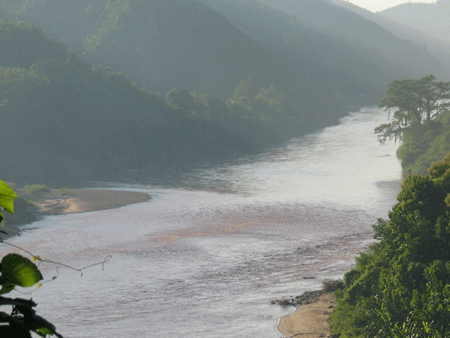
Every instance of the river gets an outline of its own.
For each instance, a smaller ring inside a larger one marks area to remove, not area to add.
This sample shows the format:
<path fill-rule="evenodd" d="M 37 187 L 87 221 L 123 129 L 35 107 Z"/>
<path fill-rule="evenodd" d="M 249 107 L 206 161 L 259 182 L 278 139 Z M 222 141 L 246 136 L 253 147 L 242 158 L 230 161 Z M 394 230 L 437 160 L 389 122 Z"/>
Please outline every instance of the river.
<path fill-rule="evenodd" d="M 111 188 L 145 192 L 153 196 L 150 201 L 113 210 L 49 217 L 33 224 L 21 236 L 8 240 L 46 258 L 80 268 L 98 262 L 111 254 L 112 258 L 103 268 L 98 266 L 85 270 L 82 276 L 77 271 L 45 263 L 41 267 L 48 282 L 32 294 L 39 314 L 56 324 L 59 332 L 68 338 L 85 337 L 234 337 L 281 337 L 276 328 L 279 318 L 293 309 L 270 304 L 271 300 L 300 294 L 305 291 L 319 289 L 324 279 L 340 277 L 354 265 L 354 256 L 372 242 L 371 224 L 379 217 L 386 217 L 400 188 L 401 168 L 395 156 L 396 144 L 380 146 L 373 132 L 373 127 L 386 122 L 386 115 L 376 108 L 365 108 L 342 119 L 340 124 L 290 141 L 286 145 L 249 158 L 244 158 L 216 168 L 199 169 L 184 176 L 185 187 L 109 184 Z M 12 249 L 2 246 L 0 256 Z"/>

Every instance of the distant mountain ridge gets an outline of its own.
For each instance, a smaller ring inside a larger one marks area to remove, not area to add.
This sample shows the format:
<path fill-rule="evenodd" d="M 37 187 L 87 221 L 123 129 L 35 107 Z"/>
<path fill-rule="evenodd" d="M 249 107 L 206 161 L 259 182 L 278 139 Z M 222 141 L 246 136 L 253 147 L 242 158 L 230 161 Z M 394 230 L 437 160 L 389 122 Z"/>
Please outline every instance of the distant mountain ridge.
<path fill-rule="evenodd" d="M 100 64 L 122 72 L 140 85 L 146 86 L 152 92 L 166 92 L 175 87 L 181 87 L 229 99 L 242 80 L 251 79 L 261 87 L 274 86 L 286 95 L 285 104 L 294 115 L 307 119 L 310 128 L 318 128 L 337 122 L 347 109 L 354 109 L 362 104 L 339 96 L 328 85 L 327 81 L 318 74 L 299 76 L 291 71 L 289 65 L 231 24 L 226 18 L 203 3 L 195 0 L 119 0 L 115 1 L 101 0 L 90 0 L 68 1 L 62 5 L 60 0 L 0 0 L 0 19 L 31 22 L 55 38 L 65 40 L 68 46 L 89 63 Z M 366 100 L 365 104 L 374 104 L 374 100 Z"/>
<path fill-rule="evenodd" d="M 66 40 L 69 46 L 91 63 L 99 63 L 125 73 L 139 83 L 146 86 L 153 91 L 164 91 L 179 86 L 223 96 L 230 95 L 241 79 L 252 78 L 262 83 L 267 81 L 280 82 L 278 74 L 282 77 L 287 75 L 288 71 L 282 69 L 260 48 L 250 39 L 233 27 L 222 17 L 213 12 L 210 8 L 194 0 L 154 0 L 150 1 L 134 0 L 86 0 L 66 1 L 63 5 L 60 0 L 22 0 L 16 1 L 4 0 L 0 2 L 4 9 L 0 15 L 3 20 L 22 20 L 33 23 L 53 37 Z M 257 59 L 257 62 L 249 62 L 249 59 Z"/>
<path fill-rule="evenodd" d="M 153 91 L 163 91 L 178 86 L 228 98 L 240 81 L 249 78 L 264 86 L 273 85 L 289 93 L 293 105 L 300 104 L 307 109 L 327 109 L 323 98 L 328 97 L 328 105 L 342 106 L 346 104 L 360 105 L 375 104 L 383 93 L 385 84 L 396 78 L 417 77 L 440 71 L 439 63 L 419 48 L 407 44 L 362 17 L 333 5 L 330 1 L 308 0 L 297 1 L 285 0 L 263 0 L 258 3 L 288 12 L 282 20 L 279 12 L 265 10 L 264 19 L 244 21 L 235 5 L 250 7 L 250 1 L 212 1 L 180 0 L 116 0 L 86 0 L 68 1 L 62 4 L 60 0 L 0 0 L 0 18 L 7 20 L 23 20 L 32 22 L 52 36 L 66 40 L 69 46 L 91 63 L 100 63 L 122 72 Z M 226 4 L 236 16 L 226 15 L 217 7 Z M 268 32 L 285 19 L 285 27 L 277 28 L 276 37 Z"/>
<path fill-rule="evenodd" d="M 450 0 L 440 0 L 433 4 L 415 3 L 407 3 L 387 9 L 378 13 L 381 16 L 390 20 L 412 27 L 446 42 L 450 44 L 450 22 L 449 18 L 450 14 Z"/>
<path fill-rule="evenodd" d="M 218 12 L 224 15 L 234 25 L 284 62 L 297 77 L 304 78 L 311 78 L 318 77 L 324 80 L 333 91 L 337 95 L 355 103 L 377 102 L 379 89 L 384 86 L 388 79 L 386 75 L 379 71 L 377 64 L 371 62 L 368 55 L 363 56 L 358 48 L 350 45 L 346 45 L 339 41 L 331 38 L 310 28 L 282 11 L 263 5 L 259 2 L 251 0 L 202 0 Z"/>
<path fill-rule="evenodd" d="M 370 59 L 378 65 L 380 70 L 394 78 L 419 77 L 425 73 L 438 73 L 442 70 L 439 62 L 423 49 L 400 39 L 377 24 L 360 16 L 346 9 L 335 5 L 329 0 L 325 1 L 321 0 L 258 0 L 264 4 L 279 9 L 295 17 L 300 22 L 315 30 L 332 38 L 340 40 L 347 44 L 354 45 L 370 54 Z"/>
<path fill-rule="evenodd" d="M 373 13 L 346 1 L 342 0 L 330 0 L 333 4 L 351 11 L 359 15 L 376 23 L 401 39 L 411 42 L 420 48 L 424 48 L 432 55 L 438 58 L 443 66 L 442 72 L 436 75 L 444 78 L 445 79 L 450 79 L 450 42 L 444 40 L 432 35 L 414 24 L 410 26 L 406 25 L 404 22 L 396 21 L 396 17 L 389 18 L 381 12 Z"/>
<path fill-rule="evenodd" d="M 330 0 L 325 2 L 304 0 L 300 2 L 290 1 L 218 0 L 202 0 L 208 5 L 231 21 L 238 28 L 285 62 L 298 77 L 319 76 L 324 79 L 336 94 L 354 102 L 367 102 L 376 103 L 384 91 L 386 84 L 397 78 L 421 76 L 431 71 L 440 71 L 438 62 L 424 51 L 405 42 L 367 20 L 350 12 L 333 5 Z M 378 44 L 364 41 L 369 39 L 354 32 L 361 29 L 365 27 L 367 32 L 376 37 Z M 394 46 L 391 53 L 385 51 Z M 352 19 L 357 24 L 348 24 Z"/>

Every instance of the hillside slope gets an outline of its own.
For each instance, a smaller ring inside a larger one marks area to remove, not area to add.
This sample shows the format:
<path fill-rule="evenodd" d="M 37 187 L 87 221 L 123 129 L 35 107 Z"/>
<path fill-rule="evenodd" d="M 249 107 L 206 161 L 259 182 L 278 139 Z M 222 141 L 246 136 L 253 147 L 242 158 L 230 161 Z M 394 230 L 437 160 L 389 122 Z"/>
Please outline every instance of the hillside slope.
<path fill-rule="evenodd" d="M 377 24 L 358 15 L 346 9 L 335 5 L 329 0 L 259 0 L 264 4 L 286 12 L 302 23 L 318 32 L 322 33 L 331 38 L 341 41 L 343 45 L 352 46 L 359 50 L 358 54 L 376 64 L 382 72 L 392 79 L 411 78 L 417 78 L 428 74 L 441 72 L 441 67 L 437 59 L 433 57 L 421 48 L 400 39 Z"/>
<path fill-rule="evenodd" d="M 115 1 L 101 0 L 86 0 L 66 2 L 63 6 L 59 0 L 0 0 L 0 19 L 31 22 L 55 38 L 65 40 L 68 46 L 90 63 L 98 63 L 121 72 L 153 92 L 165 92 L 174 87 L 181 87 L 229 99 L 242 80 L 251 79 L 261 87 L 274 86 L 286 95 L 285 104 L 291 114 L 300 119 L 308 119 L 312 129 L 338 122 L 348 108 L 348 104 L 330 89 L 326 80 L 315 74 L 308 76 L 299 76 L 291 70 L 289 65 L 231 24 L 226 18 L 199 1 L 193 0 L 119 0 Z"/>
<path fill-rule="evenodd" d="M 343 0 L 331 0 L 333 4 L 351 11 L 363 17 L 376 23 L 396 36 L 403 40 L 409 41 L 420 48 L 425 49 L 432 55 L 439 59 L 443 67 L 442 72 L 436 75 L 447 80 L 450 79 L 450 42 L 443 40 L 419 30 L 421 27 L 415 27 L 415 24 L 408 26 L 399 22 L 395 21 L 395 18 L 389 19 L 382 13 L 373 13 Z"/>
<path fill-rule="evenodd" d="M 360 104 L 375 104 L 389 79 L 390 75 L 382 71 L 381 65 L 373 60 L 372 54 L 354 44 L 328 36 L 309 27 L 291 15 L 252 0 L 202 0 L 207 4 L 230 20 L 233 24 L 288 65 L 292 72 L 298 77 L 305 77 L 310 78 L 319 77 L 325 80 L 328 85 L 335 93 L 349 102 Z"/>

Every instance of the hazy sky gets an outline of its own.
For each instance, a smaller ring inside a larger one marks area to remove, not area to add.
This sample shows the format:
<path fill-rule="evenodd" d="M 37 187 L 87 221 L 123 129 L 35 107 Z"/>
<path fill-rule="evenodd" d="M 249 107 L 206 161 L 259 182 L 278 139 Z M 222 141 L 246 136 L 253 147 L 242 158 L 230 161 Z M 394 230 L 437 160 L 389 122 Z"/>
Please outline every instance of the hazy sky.
<path fill-rule="evenodd" d="M 435 0 L 414 0 L 410 1 L 406 0 L 349 0 L 348 2 L 352 3 L 358 6 L 369 10 L 373 12 L 381 11 L 382 10 L 399 5 L 399 4 L 411 2 L 416 3 L 434 3 L 437 1 Z"/>

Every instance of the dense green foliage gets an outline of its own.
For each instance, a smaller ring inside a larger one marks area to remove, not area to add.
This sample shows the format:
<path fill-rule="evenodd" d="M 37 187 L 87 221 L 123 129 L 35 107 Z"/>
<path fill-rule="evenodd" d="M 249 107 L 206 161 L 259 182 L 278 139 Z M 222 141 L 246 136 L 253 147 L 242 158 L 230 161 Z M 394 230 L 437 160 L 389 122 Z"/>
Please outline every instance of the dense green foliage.
<path fill-rule="evenodd" d="M 128 169 L 160 168 L 183 163 L 194 164 L 203 161 L 221 158 L 244 151 L 252 151 L 284 139 L 311 126 L 313 118 L 306 118 L 301 121 L 286 112 L 284 95 L 272 86 L 262 87 L 252 80 L 243 81 L 236 89 L 231 100 L 226 101 L 210 95 L 195 93 L 191 95 L 187 90 L 177 89 L 170 91 L 166 97 L 141 88 L 122 74 L 100 66 L 91 67 L 80 59 L 61 42 L 57 42 L 30 24 L 0 22 L 0 45 L 9 47 L 0 49 L 0 118 L 2 122 L 0 155 L 11 160 L 2 164 L 2 173 L 8 180 L 24 183 L 32 181 L 49 182 L 63 181 L 68 177 L 75 179 L 98 178 L 124 174 Z"/>
<path fill-rule="evenodd" d="M 392 209 L 387 220 L 379 219 L 374 226 L 376 243 L 371 246 L 369 252 L 363 253 L 357 258 L 356 267 L 344 275 L 345 291 L 337 291 L 338 307 L 332 312 L 332 326 L 334 331 L 345 337 L 450 337 L 450 157 L 450 153 L 443 161 L 433 164 L 429 171 L 429 175 L 416 175 L 407 177 L 397 198 L 398 202 Z"/>
<path fill-rule="evenodd" d="M 379 106 L 388 112 L 391 121 L 374 128 L 379 140 L 382 144 L 389 140 L 400 141 L 401 144 L 396 154 L 402 161 L 403 170 L 406 174 L 417 173 L 423 174 L 432 162 L 439 161 L 450 151 L 450 120 L 450 82 L 437 81 L 433 74 L 417 80 L 406 79 L 393 81 L 389 84 L 386 97 L 381 101 Z"/>
<path fill-rule="evenodd" d="M 410 142 L 407 138 L 409 132 L 413 132 L 425 124 L 430 124 L 431 120 L 444 112 L 448 112 L 450 105 L 450 82 L 438 82 L 433 75 L 429 75 L 418 80 L 396 80 L 389 84 L 386 97 L 380 102 L 379 107 L 391 113 L 391 109 L 396 109 L 392 115 L 392 122 L 376 127 L 375 132 L 378 136 L 380 144 L 392 139 L 406 142 Z"/>
<path fill-rule="evenodd" d="M 397 151 L 397 156 L 402 162 L 402 169 L 405 174 L 425 174 L 430 165 L 443 159 L 450 150 L 450 112 L 444 112 L 432 121 L 423 124 L 417 128 L 409 130 L 405 135 L 405 141 L 399 147 Z"/>
<path fill-rule="evenodd" d="M 16 196 L 15 192 L 13 191 L 11 187 L 3 181 L 0 180 L 0 223 L 3 221 L 4 216 L 2 212 L 1 211 L 4 210 L 12 214 L 14 211 L 14 203 L 13 203 Z"/>
<path fill-rule="evenodd" d="M 11 298 L 0 296 L 0 306 L 12 306 L 12 313 L 0 312 L 0 337 L 31 338 L 31 332 L 34 332 L 43 337 L 50 335 L 55 335 L 62 338 L 62 336 L 56 332 L 55 326 L 43 318 L 37 315 L 34 309 L 37 304 L 31 300 L 16 298 Z M 43 277 L 36 265 L 26 258 L 20 255 L 11 253 L 3 257 L 0 263 L 0 295 L 8 294 L 16 288 L 16 286 L 27 287 L 38 286 Z M 0 210 L 4 210 L 10 213 L 14 213 L 14 200 L 17 196 L 12 189 L 4 182 L 0 180 Z M 0 224 L 3 220 L 3 215 L 0 211 Z"/>

